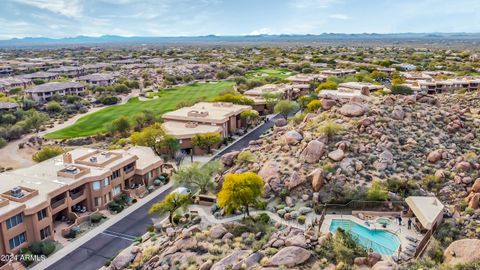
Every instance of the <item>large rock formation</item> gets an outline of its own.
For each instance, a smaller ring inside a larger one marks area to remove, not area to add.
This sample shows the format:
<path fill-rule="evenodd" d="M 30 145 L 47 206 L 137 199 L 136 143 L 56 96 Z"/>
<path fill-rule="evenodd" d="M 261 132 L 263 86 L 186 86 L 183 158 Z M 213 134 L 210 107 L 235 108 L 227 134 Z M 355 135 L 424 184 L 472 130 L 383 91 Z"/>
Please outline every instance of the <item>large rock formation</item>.
<path fill-rule="evenodd" d="M 320 159 L 325 153 L 326 149 L 325 144 L 321 142 L 316 140 L 311 140 L 313 141 L 310 141 L 302 152 L 301 154 L 301 158 L 305 161 L 312 164 L 317 163 Z"/>
<path fill-rule="evenodd" d="M 444 253 L 444 263 L 451 265 L 468 263 L 480 260 L 480 239 L 463 239 L 452 242 L 447 248 Z"/>
<path fill-rule="evenodd" d="M 265 266 L 270 267 L 277 267 L 279 266 L 292 267 L 303 264 L 305 262 L 311 257 L 311 252 L 301 247 L 294 246 L 290 246 L 281 249 L 281 250 L 268 260 Z"/>

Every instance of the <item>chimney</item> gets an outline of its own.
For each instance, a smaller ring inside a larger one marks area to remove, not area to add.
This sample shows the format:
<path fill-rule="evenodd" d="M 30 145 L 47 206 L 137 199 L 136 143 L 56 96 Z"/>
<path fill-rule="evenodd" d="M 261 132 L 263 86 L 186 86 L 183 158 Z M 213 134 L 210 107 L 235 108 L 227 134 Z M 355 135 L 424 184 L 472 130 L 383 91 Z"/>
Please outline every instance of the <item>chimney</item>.
<path fill-rule="evenodd" d="M 71 153 L 64 153 L 63 156 L 63 162 L 68 164 L 72 164 L 73 162 L 73 161 Z"/>

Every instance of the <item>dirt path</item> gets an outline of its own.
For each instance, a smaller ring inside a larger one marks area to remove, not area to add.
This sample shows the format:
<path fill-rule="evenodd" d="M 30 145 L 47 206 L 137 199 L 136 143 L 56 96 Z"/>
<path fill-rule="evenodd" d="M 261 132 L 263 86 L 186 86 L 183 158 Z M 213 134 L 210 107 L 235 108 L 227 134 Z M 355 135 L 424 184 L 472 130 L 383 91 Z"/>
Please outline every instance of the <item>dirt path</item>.
<path fill-rule="evenodd" d="M 62 123 L 55 123 L 54 126 L 43 131 L 36 133 L 32 133 L 23 135 L 20 139 L 10 142 L 4 147 L 0 149 L 0 167 L 17 169 L 15 168 L 22 168 L 30 166 L 35 163 L 31 158 L 32 154 L 33 154 L 38 150 L 30 147 L 26 147 L 22 149 L 19 149 L 19 145 L 28 141 L 28 138 L 35 136 L 41 136 L 61 129 L 71 125 L 76 122 L 79 118 L 105 108 L 105 106 L 99 107 L 90 108 L 87 112 L 82 114 L 78 114 L 73 117 Z M 122 97 L 122 101 L 118 104 L 125 104 L 130 99 L 134 97 L 139 96 L 140 92 L 139 90 L 134 90 L 128 96 Z"/>

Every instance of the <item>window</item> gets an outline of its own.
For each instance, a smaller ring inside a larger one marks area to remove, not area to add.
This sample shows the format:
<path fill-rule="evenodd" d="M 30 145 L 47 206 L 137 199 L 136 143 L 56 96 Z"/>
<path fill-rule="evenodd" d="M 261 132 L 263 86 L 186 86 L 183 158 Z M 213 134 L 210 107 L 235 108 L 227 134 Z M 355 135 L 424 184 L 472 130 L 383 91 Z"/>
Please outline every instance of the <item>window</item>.
<path fill-rule="evenodd" d="M 106 187 L 110 185 L 110 181 L 109 178 L 105 178 L 104 181 L 104 187 Z"/>
<path fill-rule="evenodd" d="M 9 240 L 9 243 L 10 249 L 13 249 L 19 246 L 26 241 L 25 232 L 22 233 L 16 236 Z"/>
<path fill-rule="evenodd" d="M 47 208 L 43 209 L 41 211 L 37 212 L 37 216 L 39 221 L 47 217 L 48 214 L 47 209 Z"/>
<path fill-rule="evenodd" d="M 127 165 L 126 165 L 123 169 L 125 173 L 127 173 L 131 172 L 134 168 L 135 163 L 131 163 Z"/>
<path fill-rule="evenodd" d="M 93 190 L 99 190 L 100 188 L 100 181 L 96 181 L 92 183 Z"/>
<path fill-rule="evenodd" d="M 17 225 L 23 222 L 23 217 L 22 213 L 15 215 L 6 221 L 7 229 L 9 229 L 16 226 Z"/>
<path fill-rule="evenodd" d="M 104 202 L 107 203 L 111 201 L 111 193 L 110 192 L 106 194 L 104 194 Z"/>
<path fill-rule="evenodd" d="M 96 207 L 100 206 L 101 202 L 101 197 L 95 197 L 94 200 L 95 206 L 98 206 Z"/>
<path fill-rule="evenodd" d="M 112 190 L 112 192 L 113 196 L 114 196 L 118 195 L 121 191 L 121 185 L 119 185 L 115 186 Z"/>
<path fill-rule="evenodd" d="M 116 179 L 116 178 L 120 177 L 120 170 L 115 170 L 117 171 L 114 171 L 112 175 L 112 179 Z"/>
<path fill-rule="evenodd" d="M 50 236 L 51 235 L 50 226 L 48 226 L 40 230 L 40 232 L 41 240 L 42 240 Z"/>

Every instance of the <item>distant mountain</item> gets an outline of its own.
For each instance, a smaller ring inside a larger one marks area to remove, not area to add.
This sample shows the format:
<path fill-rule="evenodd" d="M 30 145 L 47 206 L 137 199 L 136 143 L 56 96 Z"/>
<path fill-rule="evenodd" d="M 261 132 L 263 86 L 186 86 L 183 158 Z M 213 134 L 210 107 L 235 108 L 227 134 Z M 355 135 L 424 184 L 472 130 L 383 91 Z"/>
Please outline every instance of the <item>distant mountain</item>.
<path fill-rule="evenodd" d="M 325 33 L 318 35 L 290 35 L 286 34 L 276 35 L 255 35 L 233 36 L 218 36 L 214 35 L 200 36 L 157 37 L 150 37 L 134 36 L 130 37 L 111 35 L 106 35 L 98 37 L 80 36 L 55 39 L 56 38 L 36 37 L 15 38 L 7 40 L 0 40 L 0 47 L 4 48 L 21 47 L 63 46 L 100 45 L 131 44 L 158 44 L 158 45 L 199 43 L 212 44 L 237 43 L 295 43 L 310 42 L 347 41 L 363 40 L 372 41 L 420 41 L 435 40 L 436 42 L 460 40 L 463 41 L 480 41 L 480 33 L 403 33 L 381 34 L 372 33 L 352 34 L 330 33 Z"/>

